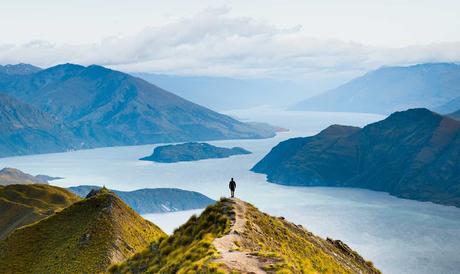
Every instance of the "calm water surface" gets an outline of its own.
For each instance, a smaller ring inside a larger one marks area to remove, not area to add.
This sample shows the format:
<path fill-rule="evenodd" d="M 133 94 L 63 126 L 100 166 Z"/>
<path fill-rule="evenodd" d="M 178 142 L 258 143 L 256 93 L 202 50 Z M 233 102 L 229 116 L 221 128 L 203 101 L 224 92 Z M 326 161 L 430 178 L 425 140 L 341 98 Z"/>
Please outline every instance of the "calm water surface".
<path fill-rule="evenodd" d="M 283 216 L 317 234 L 342 240 L 370 260 L 385 273 L 458 273 L 460 268 L 460 209 L 456 208 L 396 198 L 383 193 L 358 189 L 313 187 L 289 187 L 267 183 L 264 175 L 252 173 L 248 170 L 273 147 L 281 141 L 291 137 L 313 135 L 331 124 L 343 124 L 361 126 L 385 118 L 379 115 L 346 113 L 332 113 L 283 111 L 266 108 L 232 111 L 227 113 L 243 120 L 265 121 L 291 130 L 278 134 L 275 138 L 262 140 L 238 140 L 209 142 L 215 145 L 224 146 L 240 146 L 253 152 L 253 154 L 237 156 L 231 158 L 169 164 L 152 163 L 137 160 L 141 157 L 151 154 L 154 145 L 104 148 L 62 153 L 6 158 L 0 159 L 0 167 L 15 167 L 32 174 L 42 174 L 65 177 L 52 183 L 64 187 L 85 184 L 105 185 L 113 189 L 128 190 L 149 187 L 174 187 L 197 191 L 216 199 L 227 194 L 227 186 L 230 176 L 237 180 L 237 196 L 254 204 L 261 209 L 274 215 Z M 163 214 L 148 214 L 143 217 L 155 222 L 166 231 L 170 232 L 193 214 L 199 214 L 200 210 Z"/>

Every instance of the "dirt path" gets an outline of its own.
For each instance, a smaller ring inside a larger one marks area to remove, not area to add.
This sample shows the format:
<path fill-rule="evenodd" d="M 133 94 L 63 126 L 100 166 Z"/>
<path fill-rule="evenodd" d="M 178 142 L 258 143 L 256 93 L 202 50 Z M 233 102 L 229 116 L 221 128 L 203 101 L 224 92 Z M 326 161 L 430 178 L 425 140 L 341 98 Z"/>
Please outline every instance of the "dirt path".
<path fill-rule="evenodd" d="M 246 219 L 245 217 L 246 207 L 245 203 L 238 199 L 234 198 L 227 202 L 234 208 L 235 218 L 232 222 L 231 231 L 226 235 L 213 241 L 213 244 L 219 252 L 222 257 L 214 261 L 216 262 L 220 262 L 225 264 L 229 269 L 238 271 L 241 273 L 253 273 L 255 274 L 266 273 L 262 268 L 264 263 L 260 261 L 257 256 L 250 255 L 249 253 L 240 251 L 238 250 L 239 246 L 238 244 L 243 240 L 241 236 L 245 229 Z"/>

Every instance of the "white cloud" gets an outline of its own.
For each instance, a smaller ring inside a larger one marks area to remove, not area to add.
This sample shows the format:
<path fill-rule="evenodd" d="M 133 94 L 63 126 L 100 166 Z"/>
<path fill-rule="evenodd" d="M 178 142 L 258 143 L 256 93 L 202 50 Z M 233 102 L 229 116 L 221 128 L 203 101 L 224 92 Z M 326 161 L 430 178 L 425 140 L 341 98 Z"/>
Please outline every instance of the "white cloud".
<path fill-rule="evenodd" d="M 93 44 L 57 44 L 45 41 L 32 41 L 23 45 L 6 44 L 0 45 L 0 63 L 11 63 L 26 62 L 46 67 L 60 63 L 71 62 L 85 64 L 99 64 L 127 71 L 137 71 L 197 75 L 218 75 L 252 77 L 274 77 L 298 79 L 321 75 L 356 74 L 384 65 L 405 65 L 426 62 L 456 62 L 460 60 L 460 42 L 454 42 L 411 46 L 399 48 L 388 48 L 371 46 L 349 41 L 318 39 L 304 35 L 299 25 L 289 28 L 280 28 L 267 22 L 245 17 L 233 17 L 225 7 L 218 9 L 208 9 L 188 18 L 184 18 L 161 26 L 150 27 L 132 36 L 116 37 L 109 37 Z"/>

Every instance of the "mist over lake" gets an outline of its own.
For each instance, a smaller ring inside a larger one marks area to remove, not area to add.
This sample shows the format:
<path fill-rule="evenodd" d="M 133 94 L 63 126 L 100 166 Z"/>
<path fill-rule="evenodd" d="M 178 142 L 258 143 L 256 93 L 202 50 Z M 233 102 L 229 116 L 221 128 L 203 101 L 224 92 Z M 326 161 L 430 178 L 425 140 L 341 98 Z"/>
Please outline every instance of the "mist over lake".
<path fill-rule="evenodd" d="M 64 177 L 51 183 L 58 186 L 66 187 L 78 185 L 102 185 L 119 190 L 132 190 L 142 188 L 171 187 L 197 191 L 215 199 L 228 195 L 228 180 L 233 176 L 237 183 L 236 195 L 269 213 L 286 218 L 321 236 L 342 240 L 372 262 L 385 273 L 456 273 L 460 267 L 458 248 L 460 241 L 460 209 L 458 208 L 396 198 L 384 193 L 359 189 L 315 187 L 290 187 L 267 183 L 264 175 L 248 171 L 278 143 L 291 137 L 312 135 L 332 124 L 340 124 L 360 126 L 383 119 L 384 116 L 369 114 L 295 111 L 283 111 L 262 107 L 253 109 L 229 111 L 228 114 L 242 120 L 267 122 L 290 130 L 270 139 L 214 141 L 209 143 L 218 146 L 229 147 L 238 146 L 253 152 L 248 155 L 239 155 L 228 158 L 166 164 L 141 161 L 137 159 L 151 154 L 155 145 L 112 147 L 61 153 L 5 158 L 0 159 L 0 167 L 16 167 L 28 173 Z M 189 216 L 200 211 L 188 211 L 179 213 L 145 215 L 169 233 Z"/>

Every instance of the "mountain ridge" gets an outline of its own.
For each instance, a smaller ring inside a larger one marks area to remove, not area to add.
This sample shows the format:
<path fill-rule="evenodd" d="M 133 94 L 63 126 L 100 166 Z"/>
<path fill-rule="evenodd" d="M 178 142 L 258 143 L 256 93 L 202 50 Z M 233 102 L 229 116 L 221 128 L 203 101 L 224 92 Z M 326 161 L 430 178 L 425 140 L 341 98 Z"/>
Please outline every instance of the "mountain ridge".
<path fill-rule="evenodd" d="M 114 194 L 106 190 L 102 190 L 93 197 L 79 201 L 43 220 L 16 230 L 5 239 L 0 242 L 0 273 L 7 273 L 97 273 L 104 272 L 110 264 L 120 262 L 136 252 L 146 247 L 153 242 L 166 235 L 155 225 L 143 219 L 127 206 Z"/>
<path fill-rule="evenodd" d="M 281 217 L 277 218 L 261 212 L 253 206 L 238 199 L 222 199 L 214 205 L 209 207 L 199 216 L 192 216 L 188 222 L 179 228 L 169 237 L 152 244 L 150 248 L 138 253 L 124 262 L 112 266 L 109 270 L 113 273 L 249 273 L 313 273 L 317 272 L 334 273 L 380 273 L 370 262 L 366 261 L 359 255 L 342 242 L 329 239 L 325 240 L 312 234 L 299 225 L 292 224 Z"/>
<path fill-rule="evenodd" d="M 15 103 L 12 108 L 27 106 L 48 120 L 53 120 L 69 136 L 63 140 L 53 135 L 39 142 L 53 141 L 70 145 L 64 148 L 57 145 L 53 148 L 54 152 L 71 149 L 88 148 L 105 146 L 128 145 L 189 141 L 202 141 L 222 139 L 236 139 L 269 138 L 275 135 L 274 131 L 238 121 L 228 116 L 216 112 L 188 101 L 143 80 L 124 73 L 96 65 L 86 66 L 71 64 L 61 64 L 38 72 L 24 75 L 10 75 L 0 73 L 0 90 L 15 98 Z M 54 123 L 47 121 L 47 126 Z M 43 134 L 48 133 L 45 127 Z"/>
<path fill-rule="evenodd" d="M 2 73 L 10 75 L 24 75 L 34 73 L 43 70 L 39 67 L 38 67 L 28 64 L 22 63 L 18 63 L 20 64 L 14 64 L 0 65 L 0 73 Z"/>
<path fill-rule="evenodd" d="M 0 240 L 4 238 L 16 229 L 25 225 L 27 225 L 45 218 L 79 200 L 79 198 L 66 190 L 61 188 L 42 184 L 11 184 L 6 186 L 0 186 Z"/>
<path fill-rule="evenodd" d="M 404 67 L 383 67 L 369 72 L 342 85 L 300 102 L 295 105 L 292 109 L 303 110 L 330 111 L 361 112 L 387 114 L 412 108 L 429 108 L 444 114 L 460 109 L 460 65 L 453 63 L 427 63 Z"/>

